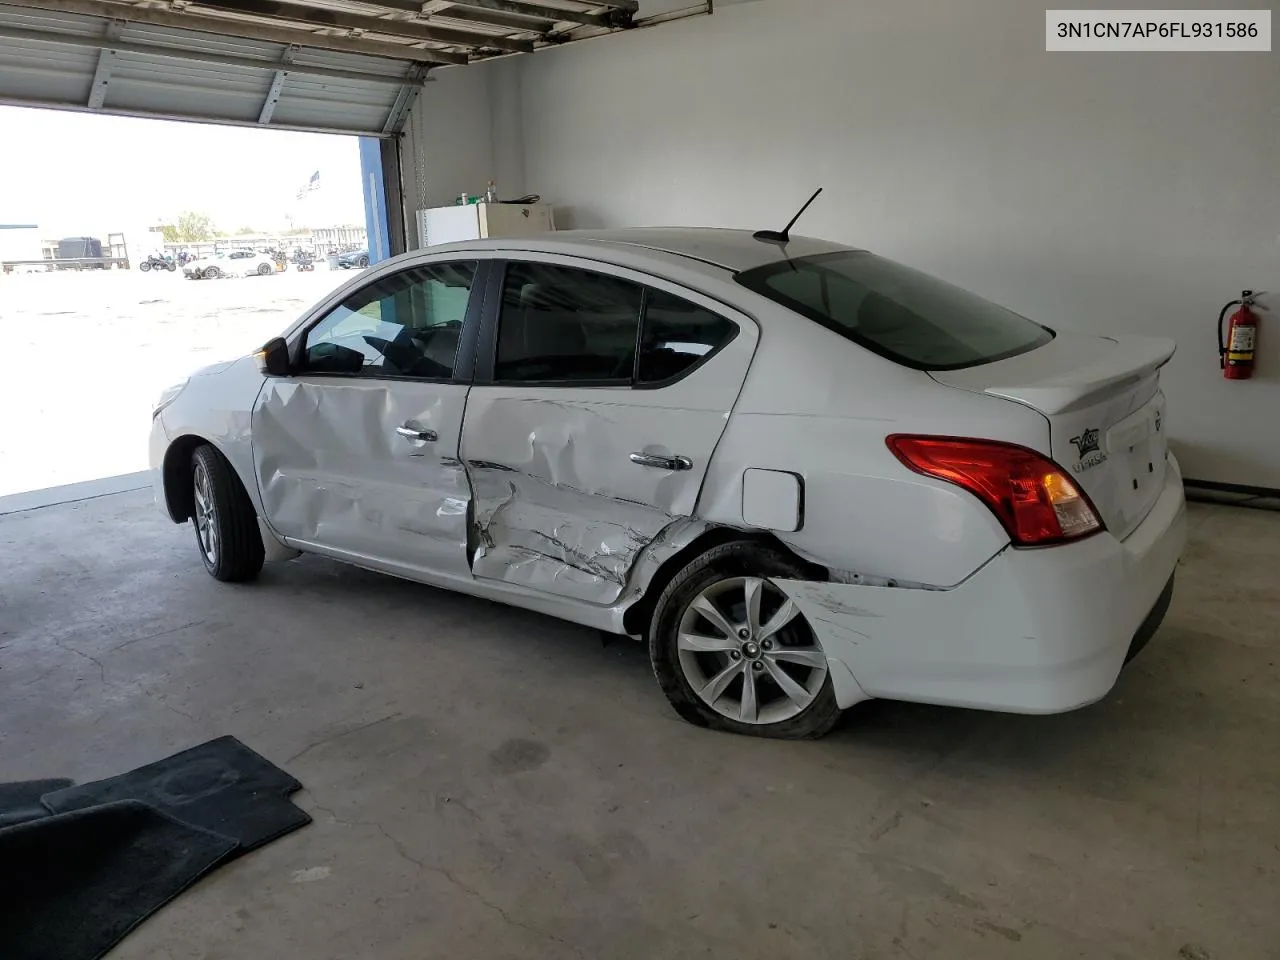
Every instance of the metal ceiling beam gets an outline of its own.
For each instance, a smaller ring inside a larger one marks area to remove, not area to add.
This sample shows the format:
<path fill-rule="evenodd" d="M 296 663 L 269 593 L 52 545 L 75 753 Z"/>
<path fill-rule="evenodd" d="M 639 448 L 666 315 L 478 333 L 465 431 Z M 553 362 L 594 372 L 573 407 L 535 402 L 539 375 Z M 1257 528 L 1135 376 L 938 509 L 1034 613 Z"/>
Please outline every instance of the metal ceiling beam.
<path fill-rule="evenodd" d="M 92 110 L 99 110 L 103 106 L 116 54 L 115 50 L 105 47 L 99 51 L 99 57 L 91 83 L 86 106 Z M 113 20 L 107 24 L 104 33 L 107 42 L 118 41 L 124 26 L 123 21 Z"/>
<path fill-rule="evenodd" d="M 548 33 L 556 22 L 546 18 L 484 10 L 479 8 L 450 7 L 433 11 L 431 15 L 514 30 L 541 33 Z M 385 0 L 372 0 L 381 6 Z"/>
<path fill-rule="evenodd" d="M 395 60 L 406 60 L 431 64 L 460 64 L 469 62 L 466 55 L 436 50 L 422 49 L 396 43 L 317 34 L 301 29 L 288 29 L 223 17 L 140 8 L 99 0 L 23 0 L 19 3 L 0 0 L 0 5 L 78 14 L 199 32 L 219 36 L 231 36 L 276 43 L 366 55 Z M 141 52 L 147 52 L 151 45 L 138 45 Z M 323 71 L 307 69 L 313 75 L 323 75 Z M 397 77 L 389 82 L 400 83 Z"/>
<path fill-rule="evenodd" d="M 115 51 L 172 59 L 230 65 L 255 69 L 271 68 L 277 61 L 207 52 L 201 52 L 152 44 L 139 44 L 121 41 L 113 43 L 110 48 Z M 64 34 L 55 34 L 34 30 L 0 27 L 0 37 L 28 42 L 96 49 L 101 49 L 104 41 L 98 38 Z M 290 71 L 307 75 L 392 85 L 400 85 L 406 82 L 404 78 L 324 67 L 294 66 Z"/>
<path fill-rule="evenodd" d="M 115 51 L 103 48 L 99 52 L 99 56 L 86 105 L 93 110 L 98 110 L 103 106 L 111 72 L 114 65 Z"/>
<path fill-rule="evenodd" d="M 382 133 L 387 135 L 399 133 L 403 127 L 409 112 L 421 91 L 426 76 L 420 74 L 416 76 L 411 74 L 410 78 L 400 89 L 383 125 Z"/>
<path fill-rule="evenodd" d="M 371 16 L 336 11 L 310 5 L 304 0 L 290 0 L 284 3 L 277 0 L 199 0 L 197 8 L 214 8 L 311 26 L 355 29 L 425 41 L 474 48 L 485 47 L 514 52 L 533 52 L 533 42 L 431 26 L 414 20 L 392 20 Z"/>
<path fill-rule="evenodd" d="M 268 125 L 280 100 L 283 83 L 289 72 L 284 68 L 291 64 L 296 48 L 290 45 L 281 56 L 281 68 L 276 70 L 260 111 L 258 121 L 260 125 Z"/>
<path fill-rule="evenodd" d="M 288 75 L 287 71 L 281 69 L 275 71 L 258 118 L 258 124 L 263 125 L 268 125 L 280 100 L 283 83 Z"/>
<path fill-rule="evenodd" d="M 457 0 L 456 7 L 461 8 L 469 7 L 498 12 L 524 15 L 557 22 L 567 21 L 587 25 L 612 29 L 631 25 L 632 11 L 615 9 L 603 14 L 589 13 L 547 6 L 523 0 Z"/>
<path fill-rule="evenodd" d="M 457 21 L 462 21 L 524 32 L 546 33 L 555 25 L 553 20 L 526 14 L 519 15 L 490 11 L 469 7 L 458 7 L 454 10 L 452 2 L 448 7 L 437 7 L 428 0 L 425 4 L 422 0 L 361 0 L 362 3 L 390 10 L 411 12 L 427 18 L 442 17 Z"/>

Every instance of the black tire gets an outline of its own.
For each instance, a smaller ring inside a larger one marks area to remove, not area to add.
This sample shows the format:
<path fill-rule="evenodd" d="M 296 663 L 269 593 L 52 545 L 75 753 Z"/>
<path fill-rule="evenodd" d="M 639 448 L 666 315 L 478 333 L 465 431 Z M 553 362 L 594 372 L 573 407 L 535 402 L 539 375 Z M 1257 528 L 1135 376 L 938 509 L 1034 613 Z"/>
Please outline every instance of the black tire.
<path fill-rule="evenodd" d="M 144 261 L 139 264 L 139 268 L 141 272 L 149 272 L 152 268 L 151 262 Z"/>
<path fill-rule="evenodd" d="M 689 562 L 670 582 L 657 601 L 649 630 L 650 657 L 656 679 L 677 713 L 691 723 L 708 728 L 751 736 L 787 739 L 806 739 L 822 737 L 833 727 L 841 715 L 828 672 L 819 691 L 810 704 L 795 716 L 772 723 L 747 723 L 724 716 L 704 702 L 692 688 L 680 664 L 677 645 L 680 622 L 689 604 L 705 589 L 720 580 L 745 576 L 790 579 L 809 579 L 811 575 L 790 558 L 767 546 L 752 541 L 736 541 L 713 548 Z M 811 630 L 801 615 L 794 623 L 796 629 Z"/>
<path fill-rule="evenodd" d="M 273 271 L 272 267 L 264 263 L 259 265 L 256 272 L 260 276 L 270 275 Z"/>
<path fill-rule="evenodd" d="M 254 507 L 234 470 L 226 459 L 210 445 L 202 445 L 192 455 L 192 473 L 194 490 L 192 522 L 195 528 L 198 550 L 206 569 L 214 578 L 224 582 L 247 582 L 257 578 L 264 563 L 264 550 Z M 200 484 L 202 475 L 207 479 L 211 514 L 208 518 L 217 534 L 217 547 L 211 556 L 201 532 Z"/>
<path fill-rule="evenodd" d="M 203 271 L 203 277 L 206 279 L 216 279 L 221 276 L 221 272 L 219 268 L 212 266 L 210 266 Z"/>
<path fill-rule="evenodd" d="M 358 266 L 361 268 L 367 268 L 369 265 L 369 260 L 368 256 L 361 256 L 358 260 Z"/>

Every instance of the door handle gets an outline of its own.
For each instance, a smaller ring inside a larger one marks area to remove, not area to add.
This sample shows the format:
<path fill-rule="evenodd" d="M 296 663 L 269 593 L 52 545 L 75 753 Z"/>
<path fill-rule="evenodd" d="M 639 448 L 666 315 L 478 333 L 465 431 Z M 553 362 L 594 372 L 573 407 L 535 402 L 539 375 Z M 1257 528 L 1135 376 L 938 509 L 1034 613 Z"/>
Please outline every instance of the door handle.
<path fill-rule="evenodd" d="M 420 429 L 406 425 L 395 427 L 396 434 L 407 439 L 421 441 L 433 442 L 438 440 L 438 436 L 436 432 L 431 430 Z"/>
<path fill-rule="evenodd" d="M 629 457 L 632 463 L 643 466 L 675 471 L 691 469 L 693 465 L 691 460 L 684 456 L 666 456 L 647 454 L 639 452 L 632 452 Z"/>

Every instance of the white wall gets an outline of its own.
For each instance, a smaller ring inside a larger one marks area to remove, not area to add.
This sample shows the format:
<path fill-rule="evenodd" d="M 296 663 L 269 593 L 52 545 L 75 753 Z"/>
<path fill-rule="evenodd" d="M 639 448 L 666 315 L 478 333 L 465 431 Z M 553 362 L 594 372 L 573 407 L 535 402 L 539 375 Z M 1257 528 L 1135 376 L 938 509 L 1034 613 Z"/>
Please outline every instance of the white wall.
<path fill-rule="evenodd" d="M 440 75 L 516 123 L 491 124 L 464 166 L 506 164 L 524 176 L 519 186 L 556 204 L 560 226 L 708 224 L 757 228 L 781 226 L 816 185 L 827 190 L 801 223 L 801 231 L 866 247 L 940 275 L 1056 327 L 1172 335 L 1180 348 L 1164 378 L 1173 440 L 1188 477 L 1280 488 L 1280 310 L 1263 321 L 1258 371 L 1250 382 L 1227 382 L 1219 372 L 1213 330 L 1219 307 L 1243 288 L 1280 291 L 1280 54 L 1045 53 L 1043 4 L 1007 0 L 753 0 L 702 17 Z M 440 195 L 467 188 L 454 179 Z"/>

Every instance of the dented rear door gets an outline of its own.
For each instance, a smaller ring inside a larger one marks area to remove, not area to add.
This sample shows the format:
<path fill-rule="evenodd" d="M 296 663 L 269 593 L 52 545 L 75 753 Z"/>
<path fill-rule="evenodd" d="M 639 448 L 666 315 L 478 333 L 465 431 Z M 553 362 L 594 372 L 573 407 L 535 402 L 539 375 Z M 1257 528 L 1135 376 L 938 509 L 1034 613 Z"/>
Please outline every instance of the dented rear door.
<path fill-rule="evenodd" d="M 675 519 L 693 515 L 707 468 L 738 395 L 759 335 L 754 321 L 709 298 L 633 271 L 596 266 L 580 271 L 572 258 L 530 255 L 527 262 L 509 264 L 482 334 L 476 381 L 468 398 L 461 454 L 472 480 L 472 574 L 587 602 L 609 604 L 619 597 L 638 553 Z"/>

